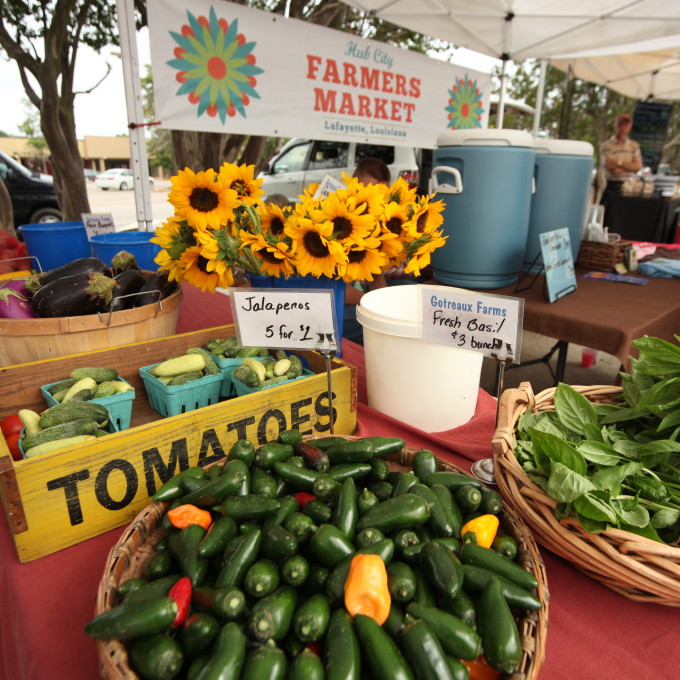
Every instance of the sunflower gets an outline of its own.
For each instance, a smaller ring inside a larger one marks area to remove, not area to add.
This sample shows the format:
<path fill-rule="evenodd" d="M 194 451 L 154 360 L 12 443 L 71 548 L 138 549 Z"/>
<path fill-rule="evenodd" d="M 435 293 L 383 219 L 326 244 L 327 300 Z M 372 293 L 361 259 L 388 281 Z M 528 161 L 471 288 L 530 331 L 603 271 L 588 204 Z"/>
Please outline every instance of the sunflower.
<path fill-rule="evenodd" d="M 332 229 L 332 238 L 341 242 L 347 251 L 354 244 L 361 245 L 362 241 L 369 235 L 376 222 L 375 217 L 365 212 L 365 203 L 357 207 L 353 200 L 340 200 L 344 198 L 339 193 L 331 194 L 312 212 L 312 220 L 319 222 L 330 222 Z"/>
<path fill-rule="evenodd" d="M 154 261 L 158 266 L 159 270 L 168 270 L 168 280 L 180 283 L 184 282 L 184 269 L 178 259 L 172 259 L 166 250 L 162 250 L 155 256 Z"/>
<path fill-rule="evenodd" d="M 276 237 L 282 236 L 287 218 L 292 212 L 292 208 L 283 208 L 272 203 L 268 203 L 263 206 L 258 208 L 257 212 L 261 222 L 261 229 L 263 234 L 269 233 Z"/>
<path fill-rule="evenodd" d="M 171 218 L 166 222 L 164 222 L 160 228 L 156 229 L 155 236 L 149 240 L 160 246 L 171 260 L 177 260 L 186 249 L 196 244 L 195 232 L 188 224 L 185 220 L 178 220 Z"/>
<path fill-rule="evenodd" d="M 391 232 L 383 225 L 379 234 L 380 245 L 379 249 L 386 257 L 391 267 L 400 265 L 403 261 L 404 257 L 404 244 L 402 240 L 398 235 Z"/>
<path fill-rule="evenodd" d="M 257 257 L 260 261 L 260 268 L 263 274 L 279 277 L 287 277 L 295 274 L 295 270 L 290 246 L 285 241 L 278 241 L 273 239 L 267 240 L 265 236 L 258 234 L 246 234 L 244 231 L 241 235 L 243 243 L 241 250 L 250 249 Z"/>
<path fill-rule="evenodd" d="M 218 228 L 224 223 L 234 218 L 234 209 L 238 204 L 238 197 L 236 192 L 220 180 L 214 170 L 210 169 L 203 172 L 194 173 L 191 169 L 187 168 L 171 178 L 172 188 L 168 196 L 168 200 L 175 208 L 175 218 L 185 219 L 189 224 L 197 229 Z"/>
<path fill-rule="evenodd" d="M 447 237 L 442 236 L 441 232 L 435 232 L 429 235 L 425 235 L 408 245 L 406 253 L 408 261 L 404 269 L 404 273 L 414 273 L 416 276 L 420 276 L 420 270 L 431 264 L 431 253 L 438 248 L 445 244 Z"/>
<path fill-rule="evenodd" d="M 430 202 L 430 196 L 426 196 L 421 198 L 415 206 L 415 210 L 411 218 L 406 226 L 407 238 L 414 240 L 423 234 L 433 233 L 441 226 L 444 220 L 442 213 L 445 207 L 443 201 Z"/>
<path fill-rule="evenodd" d="M 339 195 L 345 194 L 348 198 L 354 198 L 357 206 L 365 203 L 367 207 L 367 212 L 373 215 L 379 215 L 383 210 L 385 204 L 390 200 L 389 189 L 385 184 L 362 184 L 358 179 L 343 173 L 343 180 L 346 185 L 346 189 L 338 191 Z"/>
<path fill-rule="evenodd" d="M 225 185 L 236 191 L 239 200 L 246 206 L 254 206 L 260 202 L 260 197 L 264 195 L 264 190 L 261 189 L 262 179 L 254 179 L 255 165 L 244 165 L 237 166 L 226 162 L 221 167 L 219 173 L 219 178 Z"/>
<path fill-rule="evenodd" d="M 403 205 L 396 202 L 390 202 L 385 205 L 383 214 L 381 215 L 383 225 L 386 230 L 394 234 L 400 239 L 405 236 L 408 222 L 410 218 L 409 204 Z"/>
<path fill-rule="evenodd" d="M 380 274 L 388 262 L 388 257 L 380 250 L 381 240 L 378 236 L 381 228 L 377 227 L 372 235 L 364 240 L 362 245 L 356 245 L 351 248 L 348 253 L 348 261 L 346 265 L 341 265 L 339 269 L 342 275 L 343 280 L 349 283 L 356 281 L 373 281 L 375 275 Z"/>
<path fill-rule="evenodd" d="M 400 176 L 389 188 L 390 200 L 404 206 L 416 202 L 417 187 L 409 187 L 408 183 Z"/>
<path fill-rule="evenodd" d="M 300 217 L 292 224 L 288 224 L 285 229 L 285 233 L 292 239 L 292 251 L 298 275 L 304 275 L 335 277 L 337 266 L 345 263 L 349 260 L 339 241 L 329 240 L 333 232 L 333 224 L 329 221 L 317 223 L 307 218 Z"/>
<path fill-rule="evenodd" d="M 216 287 L 227 288 L 234 283 L 230 271 L 219 273 L 208 269 L 209 260 L 204 257 L 201 253 L 202 247 L 198 245 L 185 250 L 180 259 L 180 263 L 184 269 L 184 280 L 191 285 L 199 288 L 203 291 L 214 292 Z"/>
<path fill-rule="evenodd" d="M 239 255 L 240 239 L 232 234 L 230 228 L 225 228 L 218 230 L 208 230 L 197 233 L 197 238 L 198 242 L 201 247 L 201 255 L 205 258 L 211 261 L 224 261 L 228 267 L 232 267 L 237 263 Z M 213 271 L 216 267 L 212 266 L 209 271 Z"/>

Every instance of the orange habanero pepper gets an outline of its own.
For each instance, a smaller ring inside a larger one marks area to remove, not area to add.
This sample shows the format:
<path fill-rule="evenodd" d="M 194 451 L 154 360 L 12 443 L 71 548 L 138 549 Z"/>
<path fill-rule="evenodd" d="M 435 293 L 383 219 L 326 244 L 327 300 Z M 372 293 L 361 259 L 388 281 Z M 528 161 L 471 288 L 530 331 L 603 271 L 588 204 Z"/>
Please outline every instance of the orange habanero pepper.
<path fill-rule="evenodd" d="M 352 557 L 350 569 L 344 588 L 346 610 L 353 617 L 357 614 L 365 615 L 373 619 L 380 625 L 384 623 L 389 614 L 391 604 L 386 567 L 382 558 L 377 555 L 360 555 Z"/>
<path fill-rule="evenodd" d="M 192 524 L 197 524 L 201 526 L 207 531 L 210 527 L 212 523 L 212 517 L 209 511 L 197 507 L 191 504 L 185 504 L 173 509 L 167 511 L 168 518 L 173 526 L 180 529 L 183 529 Z"/>
<path fill-rule="evenodd" d="M 471 661 L 467 660 L 461 660 L 463 664 L 467 667 L 470 676 L 470 680 L 499 680 L 501 676 L 499 672 L 490 667 L 483 656 L 479 656 L 476 660 Z"/>

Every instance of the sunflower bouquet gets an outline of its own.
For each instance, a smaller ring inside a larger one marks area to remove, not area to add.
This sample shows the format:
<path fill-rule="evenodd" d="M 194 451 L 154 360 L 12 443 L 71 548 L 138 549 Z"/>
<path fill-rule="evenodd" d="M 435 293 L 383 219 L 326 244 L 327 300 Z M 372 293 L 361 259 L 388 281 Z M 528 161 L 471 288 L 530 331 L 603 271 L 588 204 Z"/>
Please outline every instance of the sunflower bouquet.
<path fill-rule="evenodd" d="M 360 280 L 373 281 L 374 277 L 395 267 L 418 276 L 421 269 L 429 265 L 431 253 L 446 242 L 440 230 L 444 205 L 430 196 L 416 197 L 416 191 L 401 177 L 389 186 L 382 184 L 365 185 L 343 173 L 344 187 L 324 197 L 316 197 L 318 183 L 308 186 L 295 205 L 282 207 L 262 200 L 261 180 L 254 178 L 254 166 L 225 163 L 218 171 L 211 169 L 195 172 L 187 168 L 171 178 L 172 186 L 168 199 L 175 209 L 174 215 L 158 229 L 151 241 L 162 247 L 155 260 L 160 269 L 168 270 L 169 279 L 190 284 L 213 293 L 216 287 L 226 288 L 234 284 L 235 271 L 278 277 L 304 276 L 325 277 L 351 282 Z"/>

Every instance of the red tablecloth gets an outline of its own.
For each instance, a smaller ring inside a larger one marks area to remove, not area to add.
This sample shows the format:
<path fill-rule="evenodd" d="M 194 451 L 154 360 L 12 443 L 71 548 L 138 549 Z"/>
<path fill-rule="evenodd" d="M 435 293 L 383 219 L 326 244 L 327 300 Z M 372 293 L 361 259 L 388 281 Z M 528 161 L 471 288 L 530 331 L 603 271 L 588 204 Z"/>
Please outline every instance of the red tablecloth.
<path fill-rule="evenodd" d="M 117 529 L 31 563 L 19 564 L 6 521 L 0 519 L 0 680 L 94 680 L 99 677 L 95 645 L 82 630 L 93 614 L 94 600 L 107 555 L 124 529 Z M 543 680 L 630 679 L 657 680 L 678 678 L 677 646 L 680 639 L 680 609 L 631 602 L 586 577 L 565 562 L 543 549 L 551 600 L 545 662 L 539 677 Z M 347 341 L 343 345 L 343 359 L 360 367 L 358 434 L 387 434 L 400 436 L 412 447 L 428 449 L 468 470 L 473 460 L 489 456 L 495 420 L 495 399 L 480 390 L 476 414 L 468 424 L 447 432 L 430 434 L 402 424 L 366 406 L 363 349 Z M 177 330 L 183 332 L 231 323 L 227 296 L 204 295 L 193 289 L 187 289 Z"/>

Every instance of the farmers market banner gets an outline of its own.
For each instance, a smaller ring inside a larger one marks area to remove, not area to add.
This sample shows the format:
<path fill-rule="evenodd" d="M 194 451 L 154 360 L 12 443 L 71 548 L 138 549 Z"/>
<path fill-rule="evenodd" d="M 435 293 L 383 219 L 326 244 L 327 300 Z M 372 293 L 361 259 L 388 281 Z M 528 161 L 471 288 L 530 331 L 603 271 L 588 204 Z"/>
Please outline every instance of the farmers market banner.
<path fill-rule="evenodd" d="M 444 130 L 487 127 L 491 76 L 339 31 L 218 0 L 150 0 L 148 11 L 156 116 L 164 128 L 335 140 L 336 139 L 434 148 L 437 137 Z"/>

